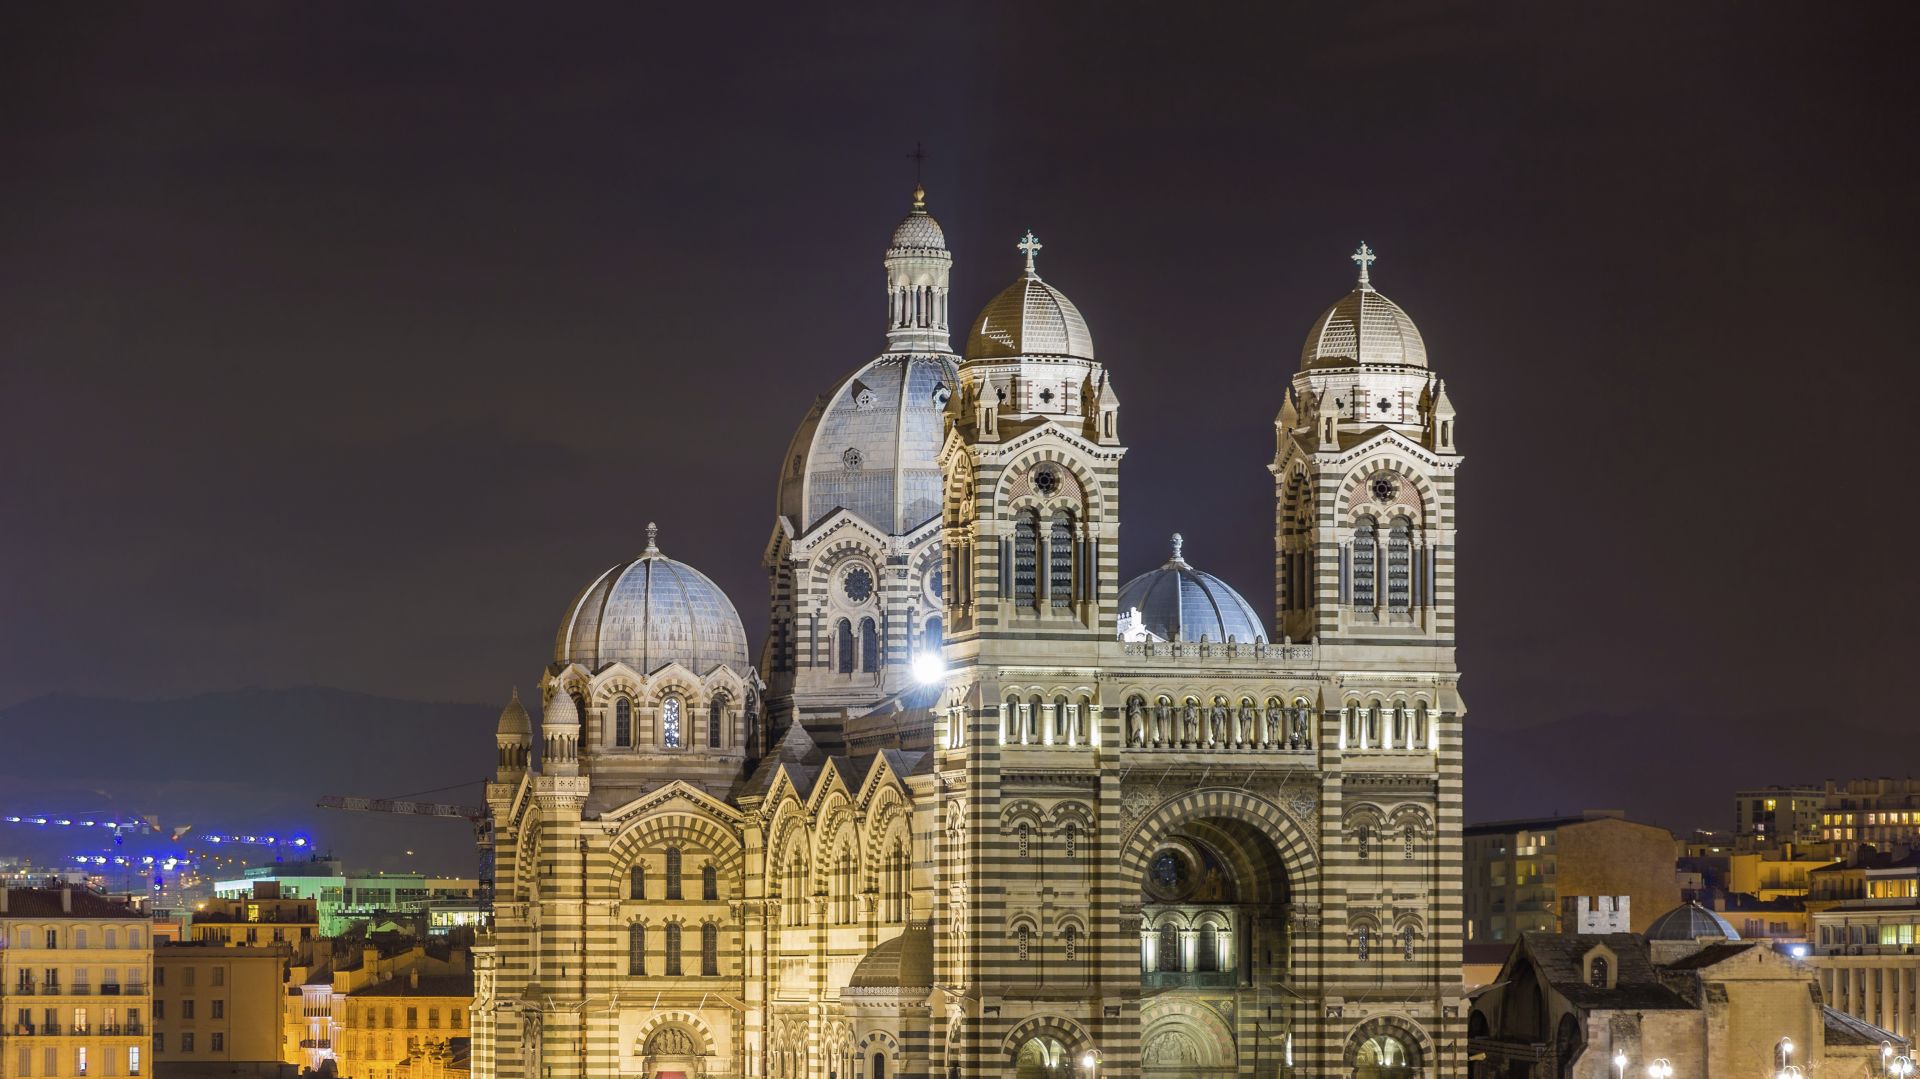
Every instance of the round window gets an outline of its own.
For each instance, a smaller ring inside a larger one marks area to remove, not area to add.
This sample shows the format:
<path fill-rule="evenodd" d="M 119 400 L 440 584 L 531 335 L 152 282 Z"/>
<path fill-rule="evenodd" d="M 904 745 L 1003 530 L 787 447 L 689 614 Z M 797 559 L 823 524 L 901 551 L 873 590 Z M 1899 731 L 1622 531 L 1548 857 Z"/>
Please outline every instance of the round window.
<path fill-rule="evenodd" d="M 864 603 L 872 596 L 874 579 L 865 567 L 856 567 L 847 573 L 843 581 L 843 592 L 850 601 L 857 604 Z"/>
<path fill-rule="evenodd" d="M 1059 490 L 1060 484 L 1060 478 L 1058 473 L 1052 469 L 1041 469 L 1034 474 L 1033 481 L 1035 488 L 1044 495 L 1051 496 Z"/>

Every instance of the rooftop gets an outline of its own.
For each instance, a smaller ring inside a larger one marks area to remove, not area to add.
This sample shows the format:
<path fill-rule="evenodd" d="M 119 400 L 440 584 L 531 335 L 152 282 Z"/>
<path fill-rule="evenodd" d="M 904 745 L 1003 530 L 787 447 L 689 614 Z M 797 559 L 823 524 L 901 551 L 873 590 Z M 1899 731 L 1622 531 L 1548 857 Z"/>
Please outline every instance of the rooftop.
<path fill-rule="evenodd" d="M 0 917 L 65 918 L 87 919 L 108 918 L 146 919 L 146 915 L 127 904 L 80 888 L 7 888 L 6 893 L 6 906 Z"/>

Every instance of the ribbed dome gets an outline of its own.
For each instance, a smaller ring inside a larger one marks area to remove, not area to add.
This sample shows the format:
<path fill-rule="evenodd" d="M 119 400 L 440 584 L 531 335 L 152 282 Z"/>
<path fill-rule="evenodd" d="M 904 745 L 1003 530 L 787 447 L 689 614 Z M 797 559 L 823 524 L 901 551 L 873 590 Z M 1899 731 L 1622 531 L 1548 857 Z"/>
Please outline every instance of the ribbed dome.
<path fill-rule="evenodd" d="M 1732 940 L 1741 940 L 1739 933 L 1721 916 L 1694 902 L 1688 902 L 1658 917 L 1648 926 L 1645 935 L 1648 940 L 1691 941 L 1706 938 Z"/>
<path fill-rule="evenodd" d="M 513 692 L 510 702 L 502 711 L 497 724 L 497 735 L 531 735 L 532 729 L 530 718 L 518 696 L 516 688 Z"/>
<path fill-rule="evenodd" d="M 578 725 L 580 721 L 578 708 L 573 698 L 568 692 L 556 687 L 544 708 L 542 724 L 543 729 L 549 729 L 560 726 Z"/>
<path fill-rule="evenodd" d="M 866 364 L 838 383 L 796 435 L 779 485 L 778 508 L 802 533 L 837 508 L 846 508 L 887 534 L 904 535 L 938 514 L 941 504 L 941 473 L 936 460 L 944 438 L 944 408 L 957 374 L 949 356 L 889 353 Z"/>
<path fill-rule="evenodd" d="M 847 985 L 853 989 L 925 988 L 933 985 L 933 942 L 931 928 L 909 926 L 899 935 L 877 945 L 856 966 Z"/>
<path fill-rule="evenodd" d="M 593 671 L 615 662 L 623 662 L 644 674 L 675 661 L 701 674 L 722 663 L 744 673 L 749 667 L 746 635 L 734 605 L 715 583 L 693 568 L 662 555 L 655 544 L 656 528 L 648 525 L 648 546 L 639 558 L 610 568 L 583 591 L 571 606 L 556 638 L 555 659 L 561 663 L 578 663 Z"/>
<path fill-rule="evenodd" d="M 991 300 L 974 322 L 964 356 L 970 360 L 1016 357 L 1026 355 L 1061 356 L 1090 360 L 1095 356 L 1089 328 L 1077 308 L 1063 293 L 1039 279 L 1033 259 L 1040 246 L 1030 232 L 1020 246 L 1029 253 L 1025 274 Z"/>
<path fill-rule="evenodd" d="M 1358 363 L 1427 366 L 1426 348 L 1417 326 L 1399 306 L 1368 286 L 1358 287 L 1326 310 L 1316 321 L 1303 346 L 1301 362 L 1304 369 L 1326 366 L 1352 366 Z"/>
<path fill-rule="evenodd" d="M 1191 567 L 1182 557 L 1182 537 L 1174 534 L 1172 556 L 1167 563 L 1128 582 L 1120 591 L 1117 608 L 1124 619 L 1137 609 L 1140 618 L 1137 627 L 1164 641 L 1207 641 L 1248 643 L 1267 640 L 1266 629 L 1249 603 L 1222 580 Z"/>

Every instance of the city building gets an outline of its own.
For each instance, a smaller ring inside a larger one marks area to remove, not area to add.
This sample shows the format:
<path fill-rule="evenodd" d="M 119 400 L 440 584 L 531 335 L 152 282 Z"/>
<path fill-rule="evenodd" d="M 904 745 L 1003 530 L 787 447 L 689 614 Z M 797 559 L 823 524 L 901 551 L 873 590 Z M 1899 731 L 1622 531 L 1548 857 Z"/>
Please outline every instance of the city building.
<path fill-rule="evenodd" d="M 1646 934 L 1626 932 L 1624 918 L 1566 919 L 1581 932 L 1526 932 L 1519 938 L 1498 978 L 1474 997 L 1469 1039 L 1475 1079 L 1620 1079 L 1639 1076 L 1731 1079 L 1780 1074 L 1879 1079 L 1887 1075 L 1883 1046 L 1904 1056 L 1909 1047 L 1904 1039 L 1823 1005 L 1807 965 L 1763 942 L 1744 941 L 1723 919 L 1690 903 L 1650 919 Z"/>
<path fill-rule="evenodd" d="M 1666 829 L 1630 821 L 1613 811 L 1588 811 L 1582 815 L 1488 822 L 1464 828 L 1465 877 L 1464 900 L 1468 939 L 1473 942 L 1507 942 L 1527 932 L 1559 930 L 1563 896 L 1629 896 L 1637 932 L 1656 914 L 1680 903 L 1680 885 L 1676 873 L 1676 841 Z"/>
<path fill-rule="evenodd" d="M 1819 842 L 1824 838 L 1822 817 L 1826 802 L 1826 789 L 1814 787 L 1775 787 L 1740 790 L 1734 794 L 1735 812 L 1734 846 L 1741 851 L 1766 850 L 1785 844 L 1806 844 Z"/>
<path fill-rule="evenodd" d="M 1061 1074 L 1184 1077 L 1405 1068 L 1443 1079 L 1464 1073 L 1460 826 L 1462 715 L 1454 656 L 1455 411 L 1410 317 L 1373 288 L 1364 244 L 1358 283 L 1313 320 L 1291 380 L 1273 382 L 1275 593 L 1272 624 L 1174 539 L 1162 565 L 1120 586 L 1124 365 L 1103 366 L 1080 310 L 1038 270 L 1039 240 L 1023 238 L 1015 280 L 980 311 L 961 355 L 948 345 L 950 251 L 919 192 L 884 255 L 887 346 L 813 403 L 782 461 L 767 548 L 771 631 L 757 663 L 733 602 L 650 525 L 641 553 L 605 569 L 562 612 L 531 716 L 516 696 L 500 716 L 488 802 L 495 826 L 496 920 L 477 948 L 471 1067 L 483 1079 L 691 1076 L 922 1077 Z"/>
<path fill-rule="evenodd" d="M 75 887 L 19 888 L 0 885 L 0 1070 L 7 1079 L 140 1076 L 150 1067 L 146 1020 L 153 963 L 153 944 L 145 915 L 129 905 Z"/>
<path fill-rule="evenodd" d="M 255 880 L 250 894 L 244 897 L 218 897 L 203 901 L 193 915 L 188 927 L 191 941 L 231 945 L 255 946 L 284 943 L 295 955 L 305 955 L 320 934 L 316 902 L 312 899 L 282 897 L 278 882 Z"/>
<path fill-rule="evenodd" d="M 1865 844 L 1884 850 L 1893 844 L 1920 845 L 1920 778 L 1873 778 L 1826 782 L 1821 816 L 1821 838 L 1833 844 L 1837 856 L 1848 856 Z"/>
<path fill-rule="evenodd" d="M 1908 852 L 1897 855 L 1861 848 L 1850 861 L 1814 871 L 1807 900 L 1811 925 L 1812 964 L 1818 969 L 1827 1000 L 1849 1014 L 1911 1038 L 1920 1028 L 1920 854 Z"/>
<path fill-rule="evenodd" d="M 247 898 L 255 894 L 255 886 L 264 883 L 277 885 L 280 897 L 314 901 L 320 936 L 335 937 L 348 933 L 355 923 L 404 915 L 426 914 L 443 907 L 453 910 L 476 910 L 478 903 L 478 880 L 470 878 L 447 878 L 415 873 L 346 872 L 339 860 L 315 859 L 308 862 L 286 863 L 250 868 L 239 877 L 214 881 L 215 897 L 226 900 Z"/>
<path fill-rule="evenodd" d="M 176 1071 L 172 1066 L 240 1062 L 277 1062 L 283 1060 L 283 1022 L 285 987 L 294 948 L 287 942 L 231 943 L 204 938 L 189 942 L 162 943 L 155 947 L 152 1005 L 152 1051 L 162 1079 Z"/>
<path fill-rule="evenodd" d="M 469 952 L 446 941 L 394 937 L 364 941 L 333 941 L 334 948 L 310 965 L 295 965 L 285 992 L 284 1058 L 312 1071 L 331 1065 L 337 1075 L 354 1079 L 398 1079 L 398 1068 L 414 1056 L 417 1072 L 465 1061 L 466 1046 L 452 1043 L 470 1037 L 469 1011 L 475 990 Z M 460 1049 L 457 1057 L 432 1056 L 435 1047 Z"/>

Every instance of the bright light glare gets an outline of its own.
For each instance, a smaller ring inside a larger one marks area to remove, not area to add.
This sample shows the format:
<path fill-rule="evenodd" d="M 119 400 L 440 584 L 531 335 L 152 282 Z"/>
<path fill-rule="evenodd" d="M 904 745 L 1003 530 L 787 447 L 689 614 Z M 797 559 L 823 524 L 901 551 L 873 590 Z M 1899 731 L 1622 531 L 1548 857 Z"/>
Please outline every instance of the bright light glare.
<path fill-rule="evenodd" d="M 916 681 L 922 684 L 933 684 L 945 681 L 946 665 L 942 656 L 938 652 L 924 651 L 914 655 L 911 666 L 912 674 Z"/>

